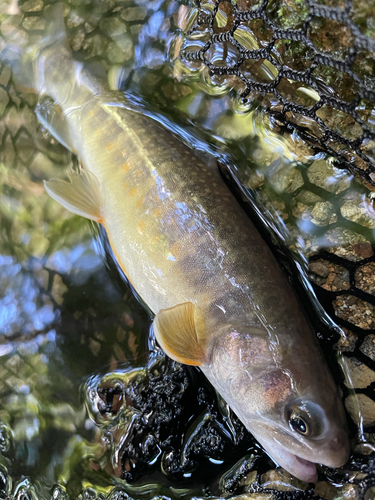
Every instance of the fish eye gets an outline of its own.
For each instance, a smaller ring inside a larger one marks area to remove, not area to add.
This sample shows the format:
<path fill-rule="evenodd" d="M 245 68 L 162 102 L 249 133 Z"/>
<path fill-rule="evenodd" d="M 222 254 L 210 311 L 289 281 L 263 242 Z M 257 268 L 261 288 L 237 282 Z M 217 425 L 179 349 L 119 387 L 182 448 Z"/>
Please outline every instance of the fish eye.
<path fill-rule="evenodd" d="M 308 420 L 305 415 L 303 416 L 302 416 L 300 411 L 293 409 L 289 417 L 289 424 L 292 430 L 293 430 L 297 432 L 302 435 L 307 436 L 310 434 L 311 430 Z"/>
<path fill-rule="evenodd" d="M 309 402 L 291 405 L 287 411 L 287 418 L 289 426 L 293 431 L 305 437 L 318 437 L 322 432 L 324 428 L 325 417 L 321 408 L 317 405 Z"/>

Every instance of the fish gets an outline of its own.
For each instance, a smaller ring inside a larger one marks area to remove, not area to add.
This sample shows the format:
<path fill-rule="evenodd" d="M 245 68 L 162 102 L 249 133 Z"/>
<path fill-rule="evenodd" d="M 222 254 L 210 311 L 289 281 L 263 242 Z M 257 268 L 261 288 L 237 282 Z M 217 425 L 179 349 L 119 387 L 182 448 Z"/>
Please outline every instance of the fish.
<path fill-rule="evenodd" d="M 24 48 L 17 36 L 10 33 L 0 47 L 0 59 L 11 65 L 17 84 L 50 98 L 50 104 L 38 109 L 38 118 L 55 138 L 78 156 L 82 169 L 69 173 L 70 181 L 51 179 L 44 182 L 49 195 L 71 212 L 103 225 L 118 263 L 134 289 L 154 315 L 153 328 L 157 341 L 168 356 L 181 363 L 197 366 L 274 461 L 296 477 L 307 482 L 317 481 L 317 463 L 333 468 L 343 466 L 349 458 L 350 450 L 346 417 L 340 394 L 321 352 L 315 334 L 292 289 L 268 246 L 223 180 L 218 170 L 161 123 L 140 109 L 123 93 L 110 90 L 73 57 L 67 41 L 61 3 L 46 7 L 46 33 Z"/>

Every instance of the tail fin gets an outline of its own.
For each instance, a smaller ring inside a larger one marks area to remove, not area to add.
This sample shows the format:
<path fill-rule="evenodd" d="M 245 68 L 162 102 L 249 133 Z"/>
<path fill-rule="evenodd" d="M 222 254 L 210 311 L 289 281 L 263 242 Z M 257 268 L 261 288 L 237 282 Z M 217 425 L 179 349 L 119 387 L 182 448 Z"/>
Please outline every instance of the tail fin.
<path fill-rule="evenodd" d="M 46 27 L 44 35 L 41 39 L 39 34 L 35 34 L 25 31 L 21 28 L 20 15 L 8 15 L 5 23 L 2 23 L 2 31 L 0 34 L 0 61 L 12 68 L 13 77 L 16 84 L 27 89 L 39 92 L 43 92 L 43 75 L 40 71 L 39 63 L 43 57 L 47 49 L 55 49 L 57 46 L 62 47 L 67 47 L 67 41 L 63 15 L 63 3 L 57 3 L 46 7 L 45 12 Z"/>

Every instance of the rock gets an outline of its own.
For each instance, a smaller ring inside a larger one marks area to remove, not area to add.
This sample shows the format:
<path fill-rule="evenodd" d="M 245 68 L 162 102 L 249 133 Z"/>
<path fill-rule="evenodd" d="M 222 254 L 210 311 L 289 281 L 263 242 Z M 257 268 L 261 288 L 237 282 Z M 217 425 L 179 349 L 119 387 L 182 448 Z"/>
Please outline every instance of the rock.
<path fill-rule="evenodd" d="M 375 402 L 364 394 L 351 394 L 345 398 L 345 406 L 350 416 L 354 422 L 359 426 L 362 417 L 363 420 L 363 426 L 368 427 L 375 425 Z"/>
<path fill-rule="evenodd" d="M 340 333 L 340 338 L 338 342 L 334 346 L 335 349 L 342 352 L 353 352 L 356 346 L 356 345 L 358 338 L 356 334 L 345 328 L 344 327 Z"/>
<path fill-rule="evenodd" d="M 6 90 L 0 87 L 0 118 L 1 118 L 9 102 L 9 98 L 8 94 Z"/>
<path fill-rule="evenodd" d="M 110 62 L 114 64 L 119 64 L 124 63 L 132 58 L 133 54 L 133 43 L 130 37 L 122 36 L 121 40 L 117 40 L 117 42 L 111 42 L 107 49 L 107 56 Z"/>
<path fill-rule="evenodd" d="M 349 271 L 343 267 L 323 259 L 318 259 L 320 260 L 309 262 L 309 270 L 313 273 L 310 277 L 316 284 L 329 291 L 338 291 L 350 289 L 350 284 Z"/>
<path fill-rule="evenodd" d="M 370 358 L 373 361 L 375 361 L 375 335 L 372 334 L 367 336 L 360 347 L 360 351 Z"/>
<path fill-rule="evenodd" d="M 353 246 L 355 253 L 365 259 L 372 257 L 373 253 L 373 251 L 371 243 L 366 241 L 367 242 L 362 242 L 358 243 Z"/>
<path fill-rule="evenodd" d="M 8 84 L 11 76 L 11 70 L 9 66 L 4 66 L 2 69 L 0 76 L 0 85 L 4 86 L 5 88 Z M 0 102 L 2 103 L 3 101 L 1 97 L 0 98 Z"/>
<path fill-rule="evenodd" d="M 332 302 L 336 315 L 340 318 L 352 323 L 360 328 L 367 330 L 375 328 L 375 307 L 371 304 L 360 299 L 352 295 L 340 295 Z"/>
<path fill-rule="evenodd" d="M 355 248 L 358 243 L 364 243 L 368 241 L 361 235 L 344 227 L 338 226 L 327 230 L 322 236 L 314 237 L 311 243 L 311 251 L 317 251 L 324 248 L 331 253 L 351 261 L 359 261 L 364 258 L 356 252 Z"/>
<path fill-rule="evenodd" d="M 374 500 L 375 496 L 375 486 L 371 486 L 373 487 L 368 488 L 364 496 L 364 500 Z"/>
<path fill-rule="evenodd" d="M 22 4 L 22 11 L 25 12 L 32 12 L 41 11 L 43 8 L 44 4 L 42 0 L 28 0 Z"/>
<path fill-rule="evenodd" d="M 352 357 L 343 356 L 342 364 L 347 366 L 346 367 L 348 371 L 345 374 L 345 385 L 350 388 L 365 388 L 375 381 L 375 372 L 373 371 L 356 358 Z"/>
<path fill-rule="evenodd" d="M 290 165 L 279 164 L 276 166 L 272 166 L 267 175 L 269 181 L 276 191 L 280 193 L 291 193 L 295 191 L 299 188 L 303 186 L 303 181 L 302 174 L 294 167 Z"/>
<path fill-rule="evenodd" d="M 343 217 L 364 227 L 375 229 L 375 219 L 371 217 L 366 205 L 362 198 L 362 194 L 354 192 L 349 194 L 344 202 L 340 207 L 340 211 Z"/>
<path fill-rule="evenodd" d="M 219 488 L 222 494 L 225 494 L 237 490 L 239 486 L 245 485 L 249 486 L 257 480 L 257 471 L 253 470 L 255 465 L 256 458 L 252 453 L 242 458 L 233 466 L 226 472 L 221 476 L 219 483 Z"/>
<path fill-rule="evenodd" d="M 130 7 L 123 10 L 120 15 L 122 19 L 123 19 L 128 22 L 141 21 L 142 21 L 146 18 L 147 14 L 147 9 L 143 6 L 138 6 L 136 7 Z"/>
<path fill-rule="evenodd" d="M 231 497 L 231 500 L 272 500 L 276 497 L 271 493 L 245 493 L 247 494 L 242 494 L 237 496 Z"/>
<path fill-rule="evenodd" d="M 358 500 L 359 496 L 359 489 L 357 485 L 351 484 L 345 484 L 340 488 L 340 492 L 341 496 L 339 496 L 340 499 L 345 500 Z"/>
<path fill-rule="evenodd" d="M 355 273 L 355 283 L 357 287 L 365 292 L 375 295 L 375 262 L 371 262 L 358 267 Z"/>
<path fill-rule="evenodd" d="M 319 226 L 323 226 L 337 222 L 337 215 L 332 204 L 329 201 L 317 202 L 311 212 L 312 217 L 311 222 Z"/>
<path fill-rule="evenodd" d="M 350 176 L 341 170 L 336 168 L 327 160 L 317 160 L 308 168 L 307 175 L 311 183 L 328 191 L 337 194 L 343 191 L 349 187 L 351 183 L 351 179 Z"/>
<path fill-rule="evenodd" d="M 309 487 L 308 483 L 302 481 L 296 478 L 282 468 L 276 468 L 268 471 L 261 476 L 261 486 L 266 489 L 273 489 L 279 491 L 306 491 Z"/>
<path fill-rule="evenodd" d="M 24 28 L 28 31 L 40 30 L 41 31 L 45 30 L 46 21 L 43 17 L 31 16 L 27 17 L 25 17 L 22 24 Z"/>
<path fill-rule="evenodd" d="M 316 496 L 320 497 L 325 500 L 333 500 L 338 497 L 337 496 L 337 488 L 327 481 L 320 481 L 316 484 L 314 492 Z"/>
<path fill-rule="evenodd" d="M 119 36 L 120 36 L 127 31 L 126 25 L 117 18 L 110 17 L 112 18 L 107 18 L 103 19 L 100 23 L 100 27 L 102 31 L 112 38 Z"/>

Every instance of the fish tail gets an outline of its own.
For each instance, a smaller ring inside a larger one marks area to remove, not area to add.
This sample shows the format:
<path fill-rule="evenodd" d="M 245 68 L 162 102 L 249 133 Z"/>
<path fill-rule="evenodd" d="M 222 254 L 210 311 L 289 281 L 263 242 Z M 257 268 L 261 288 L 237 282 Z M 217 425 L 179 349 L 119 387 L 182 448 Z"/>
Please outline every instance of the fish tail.
<path fill-rule="evenodd" d="M 69 50 L 67 40 L 63 15 L 63 3 L 57 3 L 46 7 L 44 17 L 46 21 L 46 27 L 42 38 L 38 35 L 26 32 L 20 28 L 22 17 L 20 14 L 8 15 L 6 20 L 5 27 L 0 34 L 0 61 L 12 68 L 14 82 L 19 86 L 25 89 L 39 93 L 43 93 L 44 89 L 44 73 L 41 69 L 43 62 L 52 51 L 55 55 L 57 50 Z"/>

